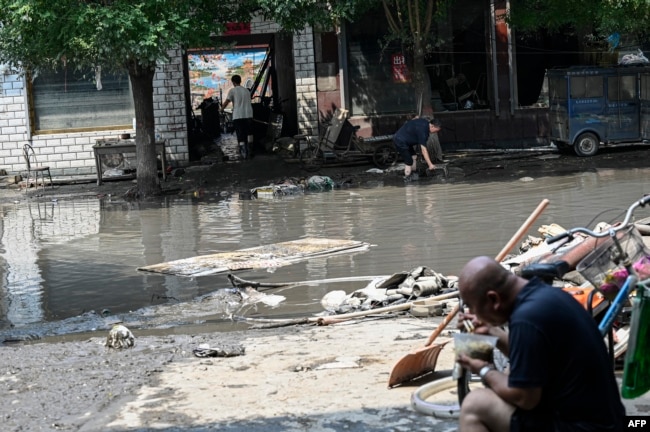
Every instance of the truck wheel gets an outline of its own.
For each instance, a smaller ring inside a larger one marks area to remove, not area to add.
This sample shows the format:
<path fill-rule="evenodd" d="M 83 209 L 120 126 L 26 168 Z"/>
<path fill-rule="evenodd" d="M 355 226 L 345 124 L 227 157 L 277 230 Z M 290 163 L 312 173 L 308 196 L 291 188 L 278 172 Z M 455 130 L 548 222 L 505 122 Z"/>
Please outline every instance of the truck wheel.
<path fill-rule="evenodd" d="M 599 138 L 595 134 L 587 132 L 580 135 L 575 141 L 574 146 L 574 150 L 577 155 L 582 157 L 586 157 L 595 155 L 599 151 L 600 142 Z"/>

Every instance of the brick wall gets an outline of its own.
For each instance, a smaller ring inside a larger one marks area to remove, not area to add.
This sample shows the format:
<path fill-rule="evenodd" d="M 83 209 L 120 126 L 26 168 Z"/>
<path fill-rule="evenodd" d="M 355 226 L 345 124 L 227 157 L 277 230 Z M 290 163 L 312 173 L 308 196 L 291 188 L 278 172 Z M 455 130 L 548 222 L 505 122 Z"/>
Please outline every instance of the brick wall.
<path fill-rule="evenodd" d="M 312 29 L 309 28 L 304 31 L 294 35 L 294 59 L 295 65 L 298 123 L 301 133 L 314 135 L 318 135 L 318 126 L 319 124 L 316 85 L 316 71 L 314 51 L 314 42 Z"/>
<path fill-rule="evenodd" d="M 316 68 L 315 64 L 313 31 L 311 27 L 305 28 L 305 30 L 293 35 L 293 48 L 295 73 L 298 121 L 299 133 L 303 134 L 318 135 L 318 116 L 316 82 Z M 274 33 L 280 30 L 276 23 L 261 20 L 259 18 L 251 22 L 251 33 L 255 34 L 266 33 Z"/>
<path fill-rule="evenodd" d="M 94 156 L 92 148 L 98 138 L 116 138 L 121 133 L 134 133 L 133 129 L 31 135 L 30 130 L 27 101 L 28 96 L 24 77 L 14 71 L 0 69 L 0 80 L 2 91 L 0 95 L 0 132 L 2 136 L 2 143 L 0 149 L 0 168 L 5 169 L 9 175 L 18 175 L 26 172 L 25 162 L 22 155 L 22 148 L 25 143 L 31 144 L 36 152 L 38 164 L 49 165 L 53 176 L 63 177 L 74 176 L 96 176 Z M 185 165 L 188 160 L 187 125 L 186 124 L 182 67 L 182 60 L 179 49 L 171 53 L 171 62 L 160 67 L 155 75 L 154 84 L 154 112 L 157 128 L 163 139 L 168 139 L 167 157 L 172 165 Z"/>
<path fill-rule="evenodd" d="M 170 62 L 159 67 L 154 79 L 154 114 L 156 125 L 156 129 L 163 139 L 167 140 L 168 145 L 166 153 L 171 166 L 185 166 L 189 160 L 187 117 L 183 71 L 182 63 L 183 61 L 181 49 L 170 52 Z"/>

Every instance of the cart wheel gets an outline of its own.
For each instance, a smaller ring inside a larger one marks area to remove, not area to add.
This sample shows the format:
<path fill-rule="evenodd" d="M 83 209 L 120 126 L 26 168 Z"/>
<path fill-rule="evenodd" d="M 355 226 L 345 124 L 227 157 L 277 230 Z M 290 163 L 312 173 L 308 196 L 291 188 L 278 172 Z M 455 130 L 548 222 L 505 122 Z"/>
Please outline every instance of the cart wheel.
<path fill-rule="evenodd" d="M 392 143 L 385 143 L 377 146 L 373 154 L 373 162 L 377 167 L 381 169 L 385 169 L 391 166 L 397 159 L 397 153 Z"/>
<path fill-rule="evenodd" d="M 320 169 L 324 163 L 324 155 L 322 151 L 317 148 L 319 147 L 310 145 L 300 153 L 300 162 L 303 169 L 309 172 L 313 172 Z"/>

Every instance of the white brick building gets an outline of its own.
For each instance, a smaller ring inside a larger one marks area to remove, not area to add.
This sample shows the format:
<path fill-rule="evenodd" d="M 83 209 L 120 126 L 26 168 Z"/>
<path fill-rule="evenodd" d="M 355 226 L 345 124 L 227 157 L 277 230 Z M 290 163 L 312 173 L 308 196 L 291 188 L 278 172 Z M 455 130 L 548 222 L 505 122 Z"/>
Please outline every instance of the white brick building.
<path fill-rule="evenodd" d="M 96 174 L 93 146 L 97 139 L 115 138 L 122 133 L 134 133 L 133 128 L 56 133 L 35 133 L 30 122 L 30 112 L 28 87 L 26 77 L 7 69 L 0 76 L 2 91 L 0 98 L 0 131 L 2 135 L 2 145 L 0 149 L 0 167 L 12 176 L 27 172 L 23 155 L 23 144 L 30 143 L 35 150 L 39 164 L 50 166 L 52 175 L 56 177 L 81 176 L 92 176 Z M 179 49 L 171 53 L 171 61 L 159 67 L 154 79 L 154 112 L 157 132 L 167 141 L 167 158 L 172 166 L 186 166 L 189 162 L 187 112 L 185 96 L 186 84 L 183 75 L 183 58 Z M 296 102 L 299 130 L 304 133 L 316 134 L 318 130 L 318 118 L 313 38 L 311 28 L 304 32 L 293 36 L 293 56 L 295 70 Z M 251 23 L 251 34 L 271 34 L 279 29 L 275 24 L 258 20 Z"/>

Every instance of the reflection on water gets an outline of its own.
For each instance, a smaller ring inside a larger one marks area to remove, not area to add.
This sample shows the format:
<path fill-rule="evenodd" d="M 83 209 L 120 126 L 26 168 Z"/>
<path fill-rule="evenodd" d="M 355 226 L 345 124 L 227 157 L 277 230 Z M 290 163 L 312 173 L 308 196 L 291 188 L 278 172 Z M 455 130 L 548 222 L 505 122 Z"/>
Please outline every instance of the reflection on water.
<path fill-rule="evenodd" d="M 1 209 L 0 270 L 3 276 L 0 294 L 0 329 L 26 327 L 45 322 L 55 322 L 88 313 L 119 315 L 138 310 L 140 315 L 188 314 L 177 323 L 227 318 L 225 313 L 198 307 L 194 299 L 230 286 L 225 275 L 189 278 L 138 272 L 137 267 L 205 254 L 228 251 L 308 237 L 320 237 L 360 240 L 374 245 L 367 252 L 314 259 L 269 271 L 246 271 L 238 273 L 240 277 L 261 282 L 305 281 L 350 276 L 388 275 L 424 264 L 444 274 L 456 274 L 465 262 L 475 255 L 496 255 L 544 197 L 551 203 L 533 227 L 554 222 L 567 227 L 589 223 L 601 210 L 614 209 L 599 220 L 612 220 L 643 194 L 650 170 L 608 170 L 524 181 L 475 184 L 410 184 L 403 187 L 375 187 L 333 191 L 286 198 L 240 201 L 237 197 L 223 200 L 216 196 L 199 201 L 171 199 L 155 204 L 132 204 L 119 201 L 82 200 L 9 205 Z M 355 290 L 365 285 L 364 281 L 339 284 L 304 284 L 281 291 L 287 300 L 277 308 L 259 306 L 248 312 L 254 315 L 302 315 L 320 310 L 319 300 L 331 289 Z"/>

